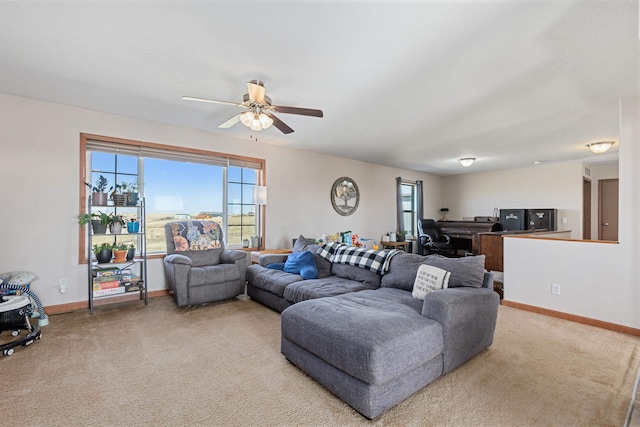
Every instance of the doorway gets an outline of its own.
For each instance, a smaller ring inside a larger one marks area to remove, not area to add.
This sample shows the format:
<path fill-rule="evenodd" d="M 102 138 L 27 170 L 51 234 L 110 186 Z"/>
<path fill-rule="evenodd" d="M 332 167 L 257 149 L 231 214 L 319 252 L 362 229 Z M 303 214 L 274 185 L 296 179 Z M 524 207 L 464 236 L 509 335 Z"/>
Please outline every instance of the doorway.
<path fill-rule="evenodd" d="M 604 179 L 598 181 L 598 240 L 618 241 L 618 194 L 619 178 L 613 179 Z"/>
<path fill-rule="evenodd" d="M 591 181 L 585 177 L 583 177 L 583 219 L 582 234 L 582 238 L 586 240 L 591 240 L 591 197 L 592 185 Z"/>

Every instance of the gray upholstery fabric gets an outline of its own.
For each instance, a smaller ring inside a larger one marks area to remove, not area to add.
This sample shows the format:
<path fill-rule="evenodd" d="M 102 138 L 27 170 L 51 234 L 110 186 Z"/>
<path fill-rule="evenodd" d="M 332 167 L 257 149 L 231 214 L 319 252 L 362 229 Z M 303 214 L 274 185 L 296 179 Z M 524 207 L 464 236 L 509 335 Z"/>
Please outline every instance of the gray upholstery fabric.
<path fill-rule="evenodd" d="M 402 289 L 408 291 L 412 291 L 414 282 L 419 268 L 425 262 L 428 257 L 416 254 L 401 253 L 393 257 L 389 266 L 388 272 L 381 277 L 381 286 L 385 287 Z"/>
<path fill-rule="evenodd" d="M 281 312 L 292 304 L 288 302 L 288 301 L 269 292 L 255 287 L 248 283 L 247 286 L 247 293 L 249 297 L 253 300 L 258 302 L 278 312 Z"/>
<path fill-rule="evenodd" d="M 380 286 L 381 276 L 367 269 L 345 264 L 337 264 L 333 263 L 331 267 L 331 272 L 335 275 L 342 278 L 361 282 L 365 283 L 371 287 L 376 288 Z"/>
<path fill-rule="evenodd" d="M 282 298 L 285 288 L 292 283 L 305 280 L 301 276 L 294 274 L 278 270 L 270 269 L 255 264 L 247 267 L 247 280 L 253 287 L 267 291 L 277 296 Z"/>
<path fill-rule="evenodd" d="M 179 306 L 194 305 L 231 298 L 244 293 L 248 255 L 245 251 L 224 249 L 224 242 L 220 248 L 200 251 L 186 251 L 176 252 L 173 242 L 171 223 L 167 223 L 164 227 L 168 255 L 164 259 L 165 275 L 167 279 L 169 291 Z"/>
<path fill-rule="evenodd" d="M 305 248 L 310 245 L 314 245 L 315 243 L 315 239 L 309 239 L 305 238 L 302 234 L 296 240 L 293 247 L 293 252 L 300 252 L 307 249 L 305 249 Z"/>
<path fill-rule="evenodd" d="M 367 418 L 374 419 L 392 407 L 401 402 L 439 377 L 442 371 L 442 359 L 439 355 L 420 366 L 396 377 L 384 384 L 369 384 L 351 376 L 283 337 L 281 343 L 281 352 L 286 358 L 360 413 Z M 425 419 L 421 424 L 426 424 Z"/>
<path fill-rule="evenodd" d="M 438 267 L 451 272 L 448 288 L 461 287 L 474 287 L 478 288 L 482 287 L 485 268 L 485 255 L 472 256 L 459 258 L 449 258 L 435 255 L 426 258 L 424 263 Z"/>
<path fill-rule="evenodd" d="M 422 264 L 432 265 L 451 272 L 451 276 L 449 282 L 448 287 L 483 287 L 485 255 L 457 258 L 449 258 L 438 255 L 423 256 L 416 254 L 398 254 L 391 261 L 388 272 L 381 278 L 381 286 L 402 289 L 409 291 L 413 290 L 413 285 L 419 266 Z"/>
<path fill-rule="evenodd" d="M 285 289 L 283 295 L 285 299 L 291 303 L 296 303 L 305 300 L 332 296 L 374 288 L 365 283 L 340 278 L 335 276 L 326 278 L 322 278 L 300 281 L 289 284 Z"/>
<path fill-rule="evenodd" d="M 288 254 L 261 254 L 258 259 L 258 264 L 264 267 L 265 267 L 270 264 L 275 263 L 283 263 L 287 260 Z"/>
<path fill-rule="evenodd" d="M 443 348 L 442 325 L 420 314 L 422 301 L 414 299 L 407 292 L 388 288 L 350 293 L 328 298 L 308 300 L 293 305 L 282 312 L 281 325 L 283 337 L 312 353 L 333 366 L 360 380 L 370 384 L 383 384 L 404 373 L 420 366 L 441 354 Z"/>
<path fill-rule="evenodd" d="M 422 314 L 442 325 L 444 344 L 443 355 L 444 373 L 448 372 L 464 363 L 492 344 L 500 299 L 498 295 L 493 289 L 461 287 L 446 289 L 428 293 L 423 303 Z"/>

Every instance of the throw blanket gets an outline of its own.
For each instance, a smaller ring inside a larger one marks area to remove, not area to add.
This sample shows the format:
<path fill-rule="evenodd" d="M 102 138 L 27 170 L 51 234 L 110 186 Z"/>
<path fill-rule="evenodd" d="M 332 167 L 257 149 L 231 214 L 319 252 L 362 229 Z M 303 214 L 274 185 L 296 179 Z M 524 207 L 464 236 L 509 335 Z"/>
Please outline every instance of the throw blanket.
<path fill-rule="evenodd" d="M 391 258 L 402 251 L 396 249 L 378 250 L 367 249 L 345 245 L 333 242 L 321 245 L 317 252 L 319 255 L 333 263 L 337 263 L 346 264 L 367 269 L 381 275 L 385 274 L 388 269 Z"/>
<path fill-rule="evenodd" d="M 179 221 L 171 224 L 174 244 L 176 252 L 191 250 L 205 250 L 218 248 L 222 247 L 221 242 L 222 233 L 218 223 L 211 221 Z"/>

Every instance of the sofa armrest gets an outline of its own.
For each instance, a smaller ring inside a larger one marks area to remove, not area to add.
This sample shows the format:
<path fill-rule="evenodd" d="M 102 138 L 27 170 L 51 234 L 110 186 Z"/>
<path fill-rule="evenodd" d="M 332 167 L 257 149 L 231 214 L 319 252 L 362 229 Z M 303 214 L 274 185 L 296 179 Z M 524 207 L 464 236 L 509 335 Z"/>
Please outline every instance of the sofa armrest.
<path fill-rule="evenodd" d="M 455 369 L 492 344 L 500 299 L 497 293 L 491 289 L 481 288 L 451 288 L 428 293 L 425 298 L 422 310 L 423 315 L 442 324 L 444 344 L 443 357 L 444 361 L 443 374 Z"/>
<path fill-rule="evenodd" d="M 246 266 L 247 262 L 248 254 L 246 251 L 229 249 L 226 249 L 221 252 L 220 261 L 222 263 L 237 263 L 237 261 L 242 261 Z"/>
<path fill-rule="evenodd" d="M 174 264 L 180 264 L 189 265 L 189 267 L 192 263 L 191 259 L 186 256 L 179 254 L 170 254 L 172 255 L 168 255 L 164 258 L 164 262 Z"/>
<path fill-rule="evenodd" d="M 275 263 L 287 262 L 286 261 L 288 257 L 288 254 L 261 254 L 259 257 L 259 265 L 265 267 L 270 264 Z"/>

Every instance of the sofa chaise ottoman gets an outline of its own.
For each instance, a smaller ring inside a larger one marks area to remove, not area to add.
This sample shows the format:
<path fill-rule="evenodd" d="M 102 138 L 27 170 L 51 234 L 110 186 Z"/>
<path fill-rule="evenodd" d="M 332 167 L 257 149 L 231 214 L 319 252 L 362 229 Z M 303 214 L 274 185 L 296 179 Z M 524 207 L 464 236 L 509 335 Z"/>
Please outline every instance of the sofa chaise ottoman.
<path fill-rule="evenodd" d="M 290 306 L 283 311 L 281 317 L 281 351 L 287 359 L 367 418 L 375 418 L 443 375 L 461 365 L 492 344 L 500 298 L 492 289 L 492 274 L 484 271 L 484 256 L 455 259 L 404 254 L 393 258 L 388 273 L 382 276 L 380 288 L 303 301 Z M 449 288 L 430 292 L 422 300 L 412 297 L 412 288 L 418 267 L 427 261 L 451 271 Z"/>

